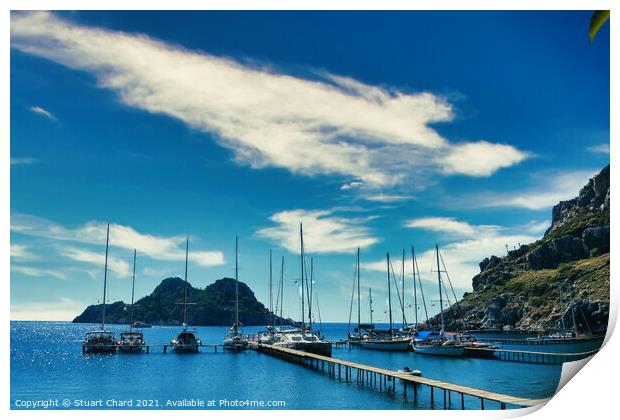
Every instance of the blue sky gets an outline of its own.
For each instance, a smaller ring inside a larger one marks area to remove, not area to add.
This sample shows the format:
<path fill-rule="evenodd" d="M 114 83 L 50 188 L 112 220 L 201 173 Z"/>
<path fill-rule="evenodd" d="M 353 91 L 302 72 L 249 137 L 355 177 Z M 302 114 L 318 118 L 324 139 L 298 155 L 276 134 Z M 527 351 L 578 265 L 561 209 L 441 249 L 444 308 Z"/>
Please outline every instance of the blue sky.
<path fill-rule="evenodd" d="M 589 177 L 609 162 L 609 28 L 605 26 L 591 47 L 586 32 L 590 12 L 93 12 L 11 13 L 11 319 L 69 319 L 101 298 L 106 221 L 111 223 L 110 300 L 129 300 L 132 249 L 138 248 L 137 296 L 147 295 L 164 277 L 183 274 L 184 237 L 190 235 L 190 283 L 200 288 L 234 272 L 234 236 L 240 235 L 240 280 L 247 282 L 260 300 L 267 303 L 268 251 L 273 248 L 275 268 L 285 256 L 285 315 L 300 318 L 295 280 L 299 278 L 298 223 L 303 220 L 308 254 L 314 258 L 322 320 L 347 321 L 356 247 L 362 247 L 363 314 L 367 312 L 367 288 L 372 286 L 376 320 L 386 320 L 385 252 L 392 254 L 399 273 L 402 249 L 407 248 L 407 304 L 411 304 L 410 246 L 415 243 L 426 294 L 434 300 L 438 291 L 431 271 L 434 243 L 438 243 L 459 296 L 469 290 L 480 259 L 539 238 L 549 224 L 551 208 L 558 200 L 572 198 Z"/>

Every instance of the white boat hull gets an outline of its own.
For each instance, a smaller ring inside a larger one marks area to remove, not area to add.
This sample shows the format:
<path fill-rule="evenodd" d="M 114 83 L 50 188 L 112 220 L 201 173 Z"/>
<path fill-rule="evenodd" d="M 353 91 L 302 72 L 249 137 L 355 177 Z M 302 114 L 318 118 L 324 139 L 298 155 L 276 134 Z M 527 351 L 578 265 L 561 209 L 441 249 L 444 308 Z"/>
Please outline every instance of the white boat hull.
<path fill-rule="evenodd" d="M 291 343 L 293 342 L 283 343 L 279 342 L 274 344 L 274 346 L 287 348 L 291 349 L 320 355 L 328 357 L 331 357 L 332 353 L 332 344 L 329 342 L 299 342 Z"/>
<path fill-rule="evenodd" d="M 367 349 L 375 350 L 392 351 L 408 351 L 409 345 L 410 340 L 387 340 L 386 341 L 380 340 L 367 340 L 361 341 L 361 346 Z"/>
<path fill-rule="evenodd" d="M 416 345 L 414 344 L 413 348 L 414 352 L 422 354 L 442 356 L 459 357 L 463 356 L 465 348 L 461 346 L 454 346 L 432 345 Z"/>

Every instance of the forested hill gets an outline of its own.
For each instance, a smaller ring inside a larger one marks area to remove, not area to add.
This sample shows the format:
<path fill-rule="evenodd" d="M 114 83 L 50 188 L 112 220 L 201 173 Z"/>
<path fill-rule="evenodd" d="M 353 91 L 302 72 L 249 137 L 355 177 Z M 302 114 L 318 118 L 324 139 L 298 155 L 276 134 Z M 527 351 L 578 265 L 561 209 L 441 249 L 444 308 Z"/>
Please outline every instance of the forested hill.
<path fill-rule="evenodd" d="M 197 326 L 204 325 L 231 325 L 234 319 L 235 297 L 235 280 L 230 278 L 223 278 L 203 289 L 195 288 L 188 284 L 188 296 L 187 301 L 193 303 L 188 308 L 188 324 Z M 151 294 L 138 300 L 134 308 L 134 319 L 152 324 L 163 325 L 177 325 L 182 322 L 183 306 L 178 304 L 183 301 L 185 283 L 180 277 L 165 278 Z M 244 282 L 239 282 L 239 316 L 241 325 L 268 325 L 270 316 L 269 310 L 260 302 L 256 298 L 252 290 Z M 114 323 L 125 324 L 130 322 L 130 316 L 129 305 L 120 301 L 106 305 L 106 323 Z M 78 316 L 72 321 L 75 323 L 101 323 L 102 308 L 99 304 L 89 306 Z M 283 324 L 288 324 L 291 320 L 285 320 Z"/>

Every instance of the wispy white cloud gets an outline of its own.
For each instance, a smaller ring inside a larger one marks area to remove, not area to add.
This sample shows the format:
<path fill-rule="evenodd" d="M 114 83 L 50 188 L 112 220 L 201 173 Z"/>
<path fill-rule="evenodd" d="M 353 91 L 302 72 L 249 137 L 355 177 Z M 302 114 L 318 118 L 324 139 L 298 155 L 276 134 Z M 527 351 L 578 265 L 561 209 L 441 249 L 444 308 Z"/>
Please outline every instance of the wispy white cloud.
<path fill-rule="evenodd" d="M 442 160 L 442 169 L 445 174 L 458 174 L 474 176 L 488 176 L 500 169 L 509 167 L 519 163 L 526 159 L 530 154 L 519 150 L 510 145 L 492 143 L 485 141 L 472 142 L 454 145 L 450 151 Z"/>
<path fill-rule="evenodd" d="M 10 255 L 11 259 L 26 260 L 32 260 L 37 259 L 36 255 L 29 251 L 29 247 L 25 245 L 21 244 L 15 244 L 11 243 L 10 246 Z"/>
<path fill-rule="evenodd" d="M 578 171 L 571 171 L 560 173 L 553 173 L 537 174 L 532 178 L 539 184 L 531 189 L 517 191 L 508 193 L 502 192 L 483 194 L 476 196 L 470 196 L 462 200 L 455 200 L 466 206 L 478 208 L 503 207 L 523 208 L 533 210 L 549 209 L 560 201 L 567 200 L 576 197 L 579 191 L 597 171 L 593 170 Z"/>
<path fill-rule="evenodd" d="M 69 258 L 75 261 L 86 263 L 98 267 L 103 267 L 105 260 L 105 254 L 71 247 L 67 247 L 62 249 L 60 253 L 61 255 Z M 108 269 L 120 277 L 127 277 L 130 273 L 130 266 L 127 261 L 114 257 L 108 255 Z"/>
<path fill-rule="evenodd" d="M 388 88 L 372 86 L 347 77 L 318 72 L 314 81 L 277 72 L 267 66 L 250 65 L 204 53 L 194 52 L 147 37 L 78 25 L 48 12 L 24 12 L 11 14 L 11 44 L 13 48 L 52 60 L 69 67 L 94 73 L 102 87 L 115 91 L 126 105 L 176 118 L 199 130 L 215 134 L 220 144 L 234 151 L 235 161 L 255 168 L 278 167 L 304 175 L 332 174 L 350 177 L 371 187 L 392 185 L 405 182 L 414 163 L 419 170 L 486 177 L 499 169 L 521 162 L 528 155 L 511 146 L 480 141 L 452 144 L 430 127 L 431 123 L 452 121 L 454 112 L 445 98 L 426 92 L 410 93 Z"/>
<path fill-rule="evenodd" d="M 471 225 L 471 224 L 448 217 L 426 217 L 422 218 L 411 219 L 404 222 L 403 227 L 424 229 L 436 232 L 455 234 L 461 236 L 470 236 L 476 233 L 477 228 Z"/>
<path fill-rule="evenodd" d="M 594 145 L 587 147 L 587 150 L 592 153 L 607 154 L 611 153 L 610 152 L 610 144 L 608 143 L 603 143 L 595 145 Z"/>
<path fill-rule="evenodd" d="M 11 264 L 10 268 L 12 272 L 20 273 L 28 276 L 37 277 L 52 277 L 63 280 L 66 280 L 68 277 L 66 272 L 62 270 L 50 269 L 39 268 L 13 264 Z"/>
<path fill-rule="evenodd" d="M 341 185 L 340 189 L 345 191 L 355 189 L 360 187 L 363 186 L 363 182 L 361 181 L 351 181 Z"/>
<path fill-rule="evenodd" d="M 10 164 L 13 165 L 25 165 L 37 163 L 39 162 L 39 160 L 35 158 L 31 157 L 23 157 L 17 158 L 12 157 L 11 159 L 10 157 Z"/>
<path fill-rule="evenodd" d="M 29 107 L 29 110 L 34 113 L 42 116 L 48 119 L 53 121 L 57 119 L 55 117 L 52 113 L 45 109 L 39 106 L 33 106 Z"/>
<path fill-rule="evenodd" d="M 307 251 L 313 253 L 354 253 L 358 247 L 365 248 L 379 242 L 379 238 L 373 236 L 368 228 L 362 224 L 369 219 L 349 218 L 335 215 L 331 210 L 307 210 L 298 209 L 279 212 L 269 218 L 277 226 L 263 228 L 255 232 L 257 236 L 271 240 L 291 252 L 299 252 L 300 247 L 299 238 L 300 221 L 303 223 L 304 233 L 304 244 Z"/>
<path fill-rule="evenodd" d="M 539 238 L 531 230 L 541 228 L 539 224 L 534 223 L 527 226 L 506 227 L 494 225 L 473 225 L 467 222 L 450 218 L 431 217 L 422 219 L 409 220 L 408 227 L 433 231 L 441 235 L 438 239 L 445 242 L 441 247 L 441 252 L 455 287 L 462 289 L 471 289 L 471 278 L 480 271 L 478 264 L 482 259 L 491 255 L 505 255 L 507 247 L 510 251 L 520 245 L 531 243 Z M 430 249 L 419 254 L 420 267 L 435 267 L 435 249 Z M 421 272 L 421 276 L 428 278 L 431 271 Z"/>
<path fill-rule="evenodd" d="M 46 219 L 26 214 L 14 213 L 11 217 L 11 230 L 17 233 L 60 241 L 68 241 L 96 245 L 100 245 L 105 242 L 106 234 L 106 223 L 92 221 L 76 228 L 70 228 L 57 224 Z M 182 236 L 165 237 L 142 233 L 129 226 L 110 224 L 110 245 L 129 250 L 137 249 L 138 253 L 157 260 L 168 261 L 179 261 L 185 258 L 184 246 L 186 237 Z M 224 254 L 218 250 L 190 250 L 190 256 L 191 262 L 204 266 L 212 266 L 224 264 Z"/>
<path fill-rule="evenodd" d="M 375 194 L 363 194 L 361 197 L 365 200 L 373 202 L 386 203 L 395 203 L 409 201 L 415 198 L 414 196 L 410 195 L 393 194 L 381 193 Z"/>

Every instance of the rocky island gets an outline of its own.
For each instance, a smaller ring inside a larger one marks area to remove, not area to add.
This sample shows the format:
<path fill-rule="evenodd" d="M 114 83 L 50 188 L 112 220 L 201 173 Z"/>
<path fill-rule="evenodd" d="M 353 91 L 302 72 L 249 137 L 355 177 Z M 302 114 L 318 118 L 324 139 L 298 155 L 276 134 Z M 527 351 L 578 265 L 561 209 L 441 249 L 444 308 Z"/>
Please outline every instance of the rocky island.
<path fill-rule="evenodd" d="M 195 288 L 188 284 L 187 301 L 195 304 L 188 307 L 188 324 L 196 326 L 231 325 L 234 319 L 235 291 L 235 280 L 230 278 L 222 278 L 202 289 Z M 180 277 L 165 278 L 154 290 L 151 294 L 136 301 L 135 319 L 151 324 L 162 325 L 179 325 L 182 318 L 182 305 L 177 304 L 183 301 L 185 283 Z M 270 321 L 270 312 L 262 303 L 257 300 L 252 290 L 244 282 L 239 282 L 239 316 L 241 325 L 267 325 Z M 128 304 L 120 301 L 106 305 L 106 323 L 117 324 L 126 324 L 130 322 Z M 101 323 L 101 304 L 89 306 L 78 316 L 72 321 L 75 323 Z M 277 323 L 290 324 L 292 320 L 282 320 L 276 315 L 275 319 Z"/>

